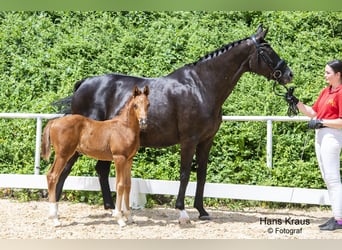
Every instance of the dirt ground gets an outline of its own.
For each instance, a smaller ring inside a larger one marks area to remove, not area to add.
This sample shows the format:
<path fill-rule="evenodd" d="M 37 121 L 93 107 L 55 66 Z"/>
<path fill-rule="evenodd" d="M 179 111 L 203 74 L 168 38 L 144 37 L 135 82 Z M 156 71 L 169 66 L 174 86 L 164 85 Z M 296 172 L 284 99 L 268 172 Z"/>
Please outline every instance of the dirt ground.
<path fill-rule="evenodd" d="M 213 208 L 206 208 L 213 220 L 208 221 L 202 221 L 198 219 L 198 211 L 192 208 L 187 209 L 191 220 L 190 224 L 182 225 L 178 223 L 179 212 L 175 209 L 162 207 L 147 209 L 133 210 L 133 218 L 135 223 L 120 228 L 109 211 L 104 210 L 101 206 L 93 206 L 85 204 L 76 204 L 65 202 L 59 203 L 59 213 L 62 227 L 54 227 L 52 221 L 47 218 L 48 208 L 48 203 L 39 201 L 22 202 L 6 199 L 0 199 L 0 239 L 7 239 L 342 239 L 342 231 L 324 232 L 319 231 L 318 225 L 324 222 L 331 217 L 331 211 L 323 211 L 318 208 L 312 208 L 308 210 L 280 209 L 275 210 L 259 208 L 251 208 L 240 211 L 230 211 L 224 208 L 217 209 Z"/>

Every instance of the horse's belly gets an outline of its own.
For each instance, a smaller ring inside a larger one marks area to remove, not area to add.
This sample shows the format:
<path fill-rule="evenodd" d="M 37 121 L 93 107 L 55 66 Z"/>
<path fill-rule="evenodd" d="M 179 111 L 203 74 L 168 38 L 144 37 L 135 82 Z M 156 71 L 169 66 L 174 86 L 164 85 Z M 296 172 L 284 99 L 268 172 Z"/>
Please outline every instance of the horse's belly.
<path fill-rule="evenodd" d="M 174 135 L 167 135 L 160 133 L 141 133 L 140 136 L 140 146 L 147 147 L 159 148 L 166 147 L 174 145 L 179 144 L 179 140 L 178 136 Z"/>

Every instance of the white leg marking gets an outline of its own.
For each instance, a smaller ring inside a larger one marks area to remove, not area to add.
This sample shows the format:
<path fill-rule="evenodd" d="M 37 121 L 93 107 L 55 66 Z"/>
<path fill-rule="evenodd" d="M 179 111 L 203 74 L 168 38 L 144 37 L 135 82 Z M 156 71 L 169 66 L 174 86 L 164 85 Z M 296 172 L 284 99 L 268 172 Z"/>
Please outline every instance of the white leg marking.
<path fill-rule="evenodd" d="M 135 222 L 134 221 L 131 214 L 131 210 L 130 212 L 129 210 L 125 212 L 124 215 L 126 219 L 127 223 L 127 224 L 131 224 Z"/>
<path fill-rule="evenodd" d="M 61 222 L 57 219 L 59 218 L 54 218 L 53 221 L 55 227 L 57 227 L 61 226 Z"/>
<path fill-rule="evenodd" d="M 53 220 L 53 223 L 55 227 L 61 226 L 61 223 L 58 219 L 58 203 L 54 202 L 50 202 L 52 203 L 49 203 L 49 213 L 48 218 Z"/>
<path fill-rule="evenodd" d="M 120 227 L 122 227 L 126 226 L 126 224 L 123 218 L 122 217 L 117 220 L 117 221 Z"/>
<path fill-rule="evenodd" d="M 122 215 L 122 212 L 117 210 L 116 208 L 113 212 L 113 217 L 115 217 L 118 223 L 121 227 L 126 226 L 126 224 Z"/>
<path fill-rule="evenodd" d="M 49 205 L 49 213 L 48 217 L 51 219 L 57 218 L 58 216 L 58 204 L 54 202 L 50 202 Z"/>
<path fill-rule="evenodd" d="M 190 218 L 187 213 L 186 210 L 180 210 L 180 214 L 179 221 L 180 224 L 185 224 L 190 223 Z"/>
<path fill-rule="evenodd" d="M 121 211 L 119 211 L 116 209 L 115 208 L 112 212 L 112 216 L 116 218 L 122 217 L 121 216 Z"/>

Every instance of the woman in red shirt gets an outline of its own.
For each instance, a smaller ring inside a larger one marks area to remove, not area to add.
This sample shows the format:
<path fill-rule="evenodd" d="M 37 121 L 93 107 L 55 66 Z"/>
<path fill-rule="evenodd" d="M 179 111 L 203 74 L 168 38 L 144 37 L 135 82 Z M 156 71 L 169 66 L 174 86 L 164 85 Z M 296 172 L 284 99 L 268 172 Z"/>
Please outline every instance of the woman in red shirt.
<path fill-rule="evenodd" d="M 327 230 L 332 231 L 338 229 L 342 229 L 342 187 L 340 173 L 340 156 L 342 145 L 342 61 L 338 60 L 334 60 L 327 63 L 325 67 L 325 79 L 328 84 L 321 92 L 318 98 L 311 107 L 301 102 L 294 96 L 286 96 L 286 100 L 291 104 L 295 104 L 302 113 L 312 118 L 308 125 L 309 129 L 316 129 L 315 134 L 315 149 L 317 158 L 321 173 L 327 187 L 332 209 L 333 217 L 323 224 L 319 226 L 321 230 Z"/>

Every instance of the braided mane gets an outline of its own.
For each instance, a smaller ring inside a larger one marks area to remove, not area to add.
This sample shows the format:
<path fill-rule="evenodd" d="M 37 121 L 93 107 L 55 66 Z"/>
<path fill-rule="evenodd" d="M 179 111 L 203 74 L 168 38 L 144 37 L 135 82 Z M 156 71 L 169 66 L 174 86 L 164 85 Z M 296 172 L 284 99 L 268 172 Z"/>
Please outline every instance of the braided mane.
<path fill-rule="evenodd" d="M 199 63 L 207 61 L 217 57 L 218 56 L 229 51 L 232 48 L 240 44 L 244 41 L 248 39 L 249 38 L 245 38 L 228 44 L 214 51 L 213 51 L 202 57 L 198 60 L 197 61 L 190 64 L 191 65 L 195 65 Z"/>

